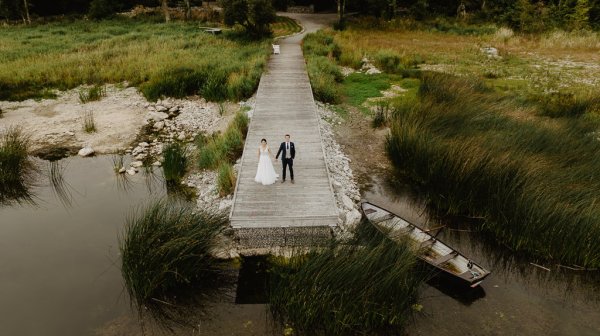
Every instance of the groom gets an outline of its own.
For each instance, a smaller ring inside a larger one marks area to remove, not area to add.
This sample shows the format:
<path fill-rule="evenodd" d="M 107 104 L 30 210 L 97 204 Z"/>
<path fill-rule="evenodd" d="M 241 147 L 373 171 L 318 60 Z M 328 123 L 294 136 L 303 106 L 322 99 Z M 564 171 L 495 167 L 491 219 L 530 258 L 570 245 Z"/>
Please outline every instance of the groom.
<path fill-rule="evenodd" d="M 295 150 L 294 143 L 290 141 L 290 135 L 286 133 L 285 137 L 285 141 L 281 143 L 275 159 L 277 160 L 281 152 L 282 155 L 282 164 L 283 168 L 282 181 L 281 183 L 284 183 L 286 178 L 286 166 L 289 166 L 290 175 L 292 184 L 294 183 L 293 164 L 293 160 L 295 156 Z"/>

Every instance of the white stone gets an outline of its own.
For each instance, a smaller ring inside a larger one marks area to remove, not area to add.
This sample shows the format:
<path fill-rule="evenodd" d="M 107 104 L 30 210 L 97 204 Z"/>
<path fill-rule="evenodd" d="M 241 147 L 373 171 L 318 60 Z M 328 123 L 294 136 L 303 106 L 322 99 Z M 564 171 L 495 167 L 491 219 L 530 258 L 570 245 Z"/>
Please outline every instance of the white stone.
<path fill-rule="evenodd" d="M 170 108 L 169 111 L 169 112 L 174 113 L 179 111 L 179 108 L 175 106 L 175 107 Z"/>
<path fill-rule="evenodd" d="M 140 147 L 144 148 L 149 146 L 150 145 L 146 142 L 141 142 L 137 145 Z"/>
<path fill-rule="evenodd" d="M 159 121 L 159 122 L 154 123 L 153 128 L 159 131 L 163 129 L 165 125 L 163 121 Z"/>
<path fill-rule="evenodd" d="M 126 172 L 126 168 L 125 167 L 121 167 L 118 171 L 119 174 L 121 174 Z"/>
<path fill-rule="evenodd" d="M 365 73 L 368 75 L 376 74 L 380 74 L 382 72 L 379 69 L 375 68 L 372 68 L 368 69 Z"/>
<path fill-rule="evenodd" d="M 160 112 L 164 112 L 168 110 L 165 106 L 160 105 L 156 105 L 156 111 Z"/>
<path fill-rule="evenodd" d="M 143 162 L 141 161 L 133 161 L 135 162 L 131 162 L 130 165 L 131 167 L 138 168 L 143 166 Z"/>
<path fill-rule="evenodd" d="M 151 165 L 156 166 L 161 166 L 162 165 L 160 161 L 156 161 Z"/>
<path fill-rule="evenodd" d="M 79 156 L 86 157 L 94 154 L 95 151 L 90 147 L 85 147 L 81 149 L 80 149 L 78 153 Z"/>
<path fill-rule="evenodd" d="M 131 175 L 135 175 L 136 174 L 138 170 L 136 168 L 132 167 L 126 170 L 127 174 Z"/>
<path fill-rule="evenodd" d="M 355 205 L 353 201 L 348 196 L 344 195 L 342 195 L 342 201 L 345 208 L 349 210 L 354 209 Z"/>
<path fill-rule="evenodd" d="M 186 135 L 185 132 L 180 132 L 177 138 L 178 140 L 182 141 L 186 139 Z"/>
<path fill-rule="evenodd" d="M 75 133 L 71 131 L 67 131 L 66 134 L 70 136 L 74 136 L 75 134 Z"/>
<path fill-rule="evenodd" d="M 161 121 L 167 118 L 168 118 L 168 114 L 163 112 L 149 112 L 148 115 L 148 119 L 151 119 L 155 121 Z"/>
<path fill-rule="evenodd" d="M 357 226 L 360 222 L 362 218 L 362 214 L 356 209 L 353 209 L 352 211 L 346 214 L 346 218 L 345 225 L 347 229 L 351 229 Z"/>
<path fill-rule="evenodd" d="M 488 56 L 488 57 L 493 58 L 497 58 L 499 57 L 499 53 L 497 48 L 491 47 L 484 47 L 480 49 L 480 51 Z"/>
<path fill-rule="evenodd" d="M 139 154 L 135 156 L 135 159 L 139 161 L 139 160 L 143 160 L 145 159 L 147 155 L 142 153 L 143 154 Z"/>

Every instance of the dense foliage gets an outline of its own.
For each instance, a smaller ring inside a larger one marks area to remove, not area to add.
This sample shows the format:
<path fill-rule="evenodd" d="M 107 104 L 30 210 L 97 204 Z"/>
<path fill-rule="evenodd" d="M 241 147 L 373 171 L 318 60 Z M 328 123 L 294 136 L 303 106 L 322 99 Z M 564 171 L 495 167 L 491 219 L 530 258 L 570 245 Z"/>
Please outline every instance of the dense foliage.
<path fill-rule="evenodd" d="M 271 34 L 270 25 L 271 23 L 275 22 L 276 16 L 275 11 L 270 0 L 221 0 L 220 4 L 223 8 L 223 15 L 225 24 L 230 25 L 239 24 L 244 27 L 249 34 L 256 37 L 259 37 Z"/>
<path fill-rule="evenodd" d="M 345 6 L 345 11 L 377 16 L 391 19 L 397 16 L 411 16 L 418 19 L 437 16 L 450 16 L 472 21 L 491 21 L 527 32 L 533 32 L 555 28 L 572 29 L 600 28 L 600 0 L 500 0 L 494 1 L 476 0 L 340 0 Z M 0 0 L 0 19 L 27 21 L 29 13 L 33 16 L 42 16 L 72 14 L 88 14 L 92 17 L 103 17 L 115 12 L 129 9 L 137 5 L 152 6 L 159 7 L 162 0 L 59 0 L 55 1 L 33 0 Z M 336 10 L 338 0 L 225 0 L 223 4 L 226 15 L 229 4 L 237 9 L 228 16 L 242 20 L 233 22 L 250 22 L 247 28 L 258 29 L 267 27 L 272 9 L 284 10 L 290 5 L 313 5 L 316 10 Z M 180 1 L 168 0 L 167 4 L 174 7 L 180 5 Z M 201 0 L 190 0 L 192 6 L 202 4 Z"/>

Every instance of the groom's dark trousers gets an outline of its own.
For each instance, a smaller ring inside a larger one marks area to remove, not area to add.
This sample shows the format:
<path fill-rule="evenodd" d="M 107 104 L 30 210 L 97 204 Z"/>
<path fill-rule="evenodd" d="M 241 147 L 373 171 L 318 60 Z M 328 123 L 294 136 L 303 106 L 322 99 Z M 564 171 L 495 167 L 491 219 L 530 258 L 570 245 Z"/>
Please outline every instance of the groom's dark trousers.
<path fill-rule="evenodd" d="M 286 178 L 286 166 L 290 167 L 289 168 L 291 181 L 292 180 L 294 180 L 293 165 L 293 159 L 291 158 L 283 158 L 282 161 L 283 171 L 282 175 L 282 179 L 285 180 Z"/>

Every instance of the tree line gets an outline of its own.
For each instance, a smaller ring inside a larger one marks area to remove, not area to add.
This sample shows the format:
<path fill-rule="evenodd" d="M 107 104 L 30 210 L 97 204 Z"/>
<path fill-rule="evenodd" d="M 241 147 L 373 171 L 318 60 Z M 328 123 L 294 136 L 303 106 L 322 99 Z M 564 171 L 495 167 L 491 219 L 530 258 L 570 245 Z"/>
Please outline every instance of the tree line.
<path fill-rule="evenodd" d="M 390 19 L 400 16 L 408 16 L 418 19 L 424 19 L 443 16 L 478 22 L 495 22 L 523 32 L 536 32 L 556 28 L 573 30 L 582 29 L 600 29 L 600 0 L 234 0 L 217 0 L 227 5 L 233 4 L 239 8 L 260 7 L 269 1 L 276 10 L 284 10 L 291 5 L 313 5 L 316 10 L 336 10 L 340 16 L 340 24 L 344 21 L 345 13 L 352 12 Z M 192 6 L 201 5 L 203 1 L 197 0 L 56 0 L 52 1 L 42 0 L 0 0 L 0 20 L 18 20 L 26 23 L 31 22 L 31 18 L 58 15 L 81 14 L 99 18 L 132 8 L 138 5 L 167 8 L 177 6 L 189 9 Z M 168 10 L 164 14 L 168 16 Z"/>

